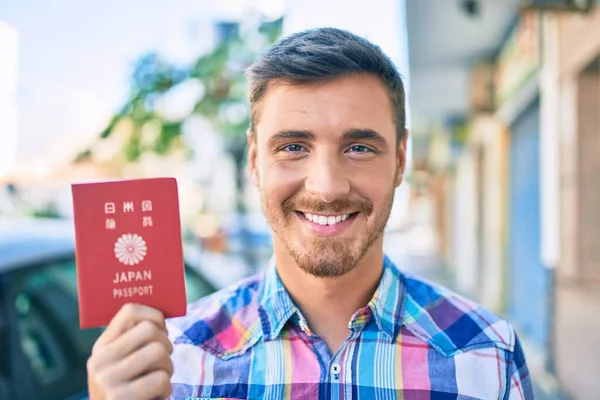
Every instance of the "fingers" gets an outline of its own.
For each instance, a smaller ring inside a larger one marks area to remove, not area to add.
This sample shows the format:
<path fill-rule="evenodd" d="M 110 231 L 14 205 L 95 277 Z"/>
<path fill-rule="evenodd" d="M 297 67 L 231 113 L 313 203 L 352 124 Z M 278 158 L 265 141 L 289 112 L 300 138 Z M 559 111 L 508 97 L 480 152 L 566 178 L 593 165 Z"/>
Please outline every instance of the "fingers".
<path fill-rule="evenodd" d="M 172 393 L 172 389 L 170 381 L 170 376 L 165 371 L 157 370 L 123 386 L 122 389 L 123 397 L 119 397 L 117 398 L 129 399 L 154 400 L 157 398 L 164 399 L 168 398 Z"/>
<path fill-rule="evenodd" d="M 123 307 L 115 316 L 95 344 L 87 364 L 88 376 L 88 387 L 91 400 L 137 399 L 146 400 L 164 399 L 171 395 L 170 377 L 173 373 L 173 367 L 170 355 L 173 351 L 173 347 L 168 337 L 164 316 L 159 310 L 139 305 L 130 304 Z"/>
<path fill-rule="evenodd" d="M 106 344 L 109 343 L 142 321 L 149 321 L 155 324 L 159 328 L 166 332 L 165 318 L 162 312 L 156 309 L 146 306 L 130 303 L 123 306 L 113 318 L 106 329 L 98 339 L 91 353 L 93 353 Z"/>
<path fill-rule="evenodd" d="M 173 365 L 168 353 L 163 344 L 156 342 L 152 342 L 115 364 L 111 371 L 115 378 L 124 381 L 132 381 L 140 377 L 145 374 L 160 370 L 166 371 L 169 377 L 173 374 Z"/>
<path fill-rule="evenodd" d="M 121 360 L 125 358 L 146 345 L 155 342 L 162 344 L 167 354 L 170 355 L 173 351 L 173 347 L 165 331 L 157 327 L 155 323 L 148 321 L 143 321 L 124 333 L 118 340 L 114 340 L 104 346 L 101 352 L 97 354 L 98 367 L 102 367 L 116 360 Z"/>
<path fill-rule="evenodd" d="M 157 370 L 134 381 L 127 382 L 123 384 L 114 387 L 100 396 L 90 396 L 90 400 L 145 400 L 168 399 L 172 392 L 172 389 L 170 381 L 170 377 L 165 371 Z"/>

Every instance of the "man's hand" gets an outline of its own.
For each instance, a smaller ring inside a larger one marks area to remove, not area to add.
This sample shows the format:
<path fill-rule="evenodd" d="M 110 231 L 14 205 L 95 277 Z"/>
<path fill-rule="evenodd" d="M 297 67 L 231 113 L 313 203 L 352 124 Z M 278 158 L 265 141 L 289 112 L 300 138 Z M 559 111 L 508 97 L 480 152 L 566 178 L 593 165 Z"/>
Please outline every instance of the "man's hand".
<path fill-rule="evenodd" d="M 151 400 L 168 398 L 171 393 L 170 379 L 173 372 L 173 366 L 170 358 L 173 348 L 168 338 L 164 315 L 158 310 L 140 305 L 126 304 L 115 316 L 93 347 L 92 354 L 87 363 L 89 396 L 91 400 Z"/>

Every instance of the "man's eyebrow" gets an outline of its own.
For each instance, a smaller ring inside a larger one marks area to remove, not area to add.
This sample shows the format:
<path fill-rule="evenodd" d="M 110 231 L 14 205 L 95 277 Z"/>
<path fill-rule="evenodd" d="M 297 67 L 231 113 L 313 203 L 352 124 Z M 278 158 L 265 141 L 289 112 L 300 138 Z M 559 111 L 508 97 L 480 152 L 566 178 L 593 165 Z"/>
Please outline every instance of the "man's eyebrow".
<path fill-rule="evenodd" d="M 280 131 L 275 134 L 268 139 L 269 143 L 276 143 L 282 141 L 293 139 L 300 140 L 313 140 L 316 138 L 315 134 L 309 131 L 303 130 L 283 130 L 285 131 Z"/>
<path fill-rule="evenodd" d="M 364 129 L 352 129 L 348 130 L 343 134 L 342 139 L 345 141 L 357 141 L 364 140 L 377 143 L 385 152 L 389 147 L 387 141 L 382 135 L 375 131 L 371 129 L 366 128 Z"/>
<path fill-rule="evenodd" d="M 385 138 L 377 132 L 368 128 L 356 128 L 345 131 L 341 139 L 346 142 L 363 140 L 377 143 L 385 152 L 389 147 L 389 146 Z M 316 136 L 313 132 L 305 130 L 286 130 L 278 132 L 269 138 L 269 143 L 274 144 L 281 141 L 296 140 L 307 140 L 312 141 L 316 139 Z"/>

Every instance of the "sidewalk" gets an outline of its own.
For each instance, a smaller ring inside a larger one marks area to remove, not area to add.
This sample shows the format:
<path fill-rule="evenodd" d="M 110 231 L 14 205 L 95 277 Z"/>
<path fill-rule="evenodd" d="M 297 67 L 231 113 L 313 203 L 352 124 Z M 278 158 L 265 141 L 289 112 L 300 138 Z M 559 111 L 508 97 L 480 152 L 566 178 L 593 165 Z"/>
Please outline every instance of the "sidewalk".
<path fill-rule="evenodd" d="M 396 264 L 401 270 L 446 287 L 459 293 L 454 282 L 451 272 L 446 268 L 444 268 L 443 262 L 440 256 L 434 252 L 419 251 L 418 253 L 411 252 L 409 248 L 404 244 L 411 239 L 404 234 L 388 233 L 386 237 L 384 245 L 384 251 Z M 535 400 L 568 400 L 568 398 L 561 394 L 556 378 L 544 370 L 542 365 L 535 353 L 527 343 L 527 338 L 521 338 L 526 354 L 534 386 Z"/>

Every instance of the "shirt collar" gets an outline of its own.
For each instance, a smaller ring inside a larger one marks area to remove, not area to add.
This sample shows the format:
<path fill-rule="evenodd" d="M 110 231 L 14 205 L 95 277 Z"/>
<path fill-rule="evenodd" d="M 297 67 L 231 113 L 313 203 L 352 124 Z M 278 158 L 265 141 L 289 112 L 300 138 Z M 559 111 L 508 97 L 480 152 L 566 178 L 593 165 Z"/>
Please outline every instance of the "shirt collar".
<path fill-rule="evenodd" d="M 262 286 L 258 296 L 259 308 L 263 330 L 263 335 L 266 340 L 271 340 L 277 337 L 280 333 L 284 326 L 298 310 L 279 277 L 273 257 L 269 263 L 269 265 L 265 273 Z"/>
<path fill-rule="evenodd" d="M 404 301 L 405 288 L 403 284 L 400 272 L 386 254 L 384 255 L 383 264 L 383 273 L 378 287 L 369 305 L 373 312 L 373 315 L 380 330 L 387 334 L 391 340 L 395 340 L 400 330 Z"/>
<path fill-rule="evenodd" d="M 260 312 L 264 338 L 269 341 L 277 337 L 287 322 L 296 315 L 302 326 L 302 321 L 306 321 L 298 308 L 294 303 L 279 277 L 275 264 L 273 257 L 265 273 L 262 287 L 259 293 Z M 401 326 L 404 291 L 404 287 L 402 283 L 401 274 L 388 257 L 384 255 L 382 276 L 375 294 L 367 306 L 371 311 L 379 329 L 385 333 L 391 340 L 395 340 Z M 359 310 L 349 323 L 349 327 L 356 327 L 369 321 L 365 317 L 365 313 Z"/>

